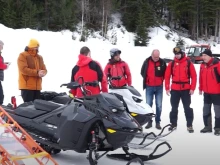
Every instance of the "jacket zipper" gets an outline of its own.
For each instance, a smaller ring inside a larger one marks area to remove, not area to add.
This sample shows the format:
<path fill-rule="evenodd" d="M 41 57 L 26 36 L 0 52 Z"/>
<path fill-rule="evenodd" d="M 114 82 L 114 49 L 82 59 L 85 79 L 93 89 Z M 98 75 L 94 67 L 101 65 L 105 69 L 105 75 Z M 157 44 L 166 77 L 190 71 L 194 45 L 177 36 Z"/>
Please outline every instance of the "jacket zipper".
<path fill-rule="evenodd" d="M 154 62 L 154 83 L 156 87 L 156 62 Z"/>
<path fill-rule="evenodd" d="M 206 83 L 207 91 L 208 91 L 207 78 L 208 67 L 207 69 L 206 67 Z"/>
<path fill-rule="evenodd" d="M 179 68 L 179 83 L 180 81 L 180 62 L 178 66 Z M 179 84 L 180 86 L 179 85 L 181 91 L 181 84 Z"/>
<path fill-rule="evenodd" d="M 118 69 L 117 64 L 115 64 L 117 72 L 117 76 L 119 76 L 118 73 Z M 119 79 L 118 81 L 118 87 L 119 85 Z"/>

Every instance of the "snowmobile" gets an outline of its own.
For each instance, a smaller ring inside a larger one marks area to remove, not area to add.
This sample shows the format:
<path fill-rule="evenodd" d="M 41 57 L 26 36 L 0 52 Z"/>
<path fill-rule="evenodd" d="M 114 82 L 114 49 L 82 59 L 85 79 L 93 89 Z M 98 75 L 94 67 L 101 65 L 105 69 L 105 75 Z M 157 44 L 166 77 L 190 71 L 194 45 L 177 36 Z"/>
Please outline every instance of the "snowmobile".
<path fill-rule="evenodd" d="M 87 96 L 86 86 L 94 86 L 98 85 L 98 82 L 84 82 L 83 77 L 79 77 L 78 81 L 60 85 L 65 86 L 69 89 L 73 89 L 80 88 L 85 97 L 81 98 L 74 98 L 65 104 L 59 104 L 54 102 L 38 99 L 32 102 L 23 103 L 14 109 L 7 106 L 3 107 L 19 125 L 21 125 L 40 145 L 44 149 L 48 152 L 54 154 L 58 153 L 62 150 L 73 150 L 79 153 L 85 153 L 89 151 L 87 158 L 89 161 L 90 165 L 97 165 L 99 159 L 106 154 L 119 148 L 122 148 L 125 154 L 114 154 L 106 155 L 111 158 L 126 160 L 130 164 L 137 161 L 143 165 L 143 162 L 159 158 L 163 156 L 172 150 L 171 146 L 167 142 L 163 142 L 157 145 L 154 151 L 149 155 L 137 155 L 128 151 L 130 147 L 128 145 L 139 131 L 141 131 L 141 126 L 130 114 L 125 111 L 125 107 L 117 97 L 108 93 L 101 93 L 97 95 Z M 161 145 L 166 145 L 169 149 L 162 154 L 154 155 L 154 154 Z M 103 154 L 99 155 L 100 150 L 105 152 Z M 136 148 L 134 144 L 132 148 Z"/>
<path fill-rule="evenodd" d="M 124 105 L 127 109 L 128 113 L 130 113 L 138 122 L 141 126 L 142 126 L 148 123 L 152 118 L 156 116 L 154 113 L 153 109 L 145 102 L 144 103 L 143 98 L 139 92 L 132 86 L 130 86 L 116 87 L 112 80 L 121 80 L 122 76 L 117 76 L 115 77 L 109 77 L 108 79 L 109 89 L 109 93 L 111 93 L 115 94 L 116 97 L 122 101 Z M 166 128 L 170 126 L 170 124 L 164 126 L 161 132 L 157 135 L 155 135 L 152 131 L 150 134 L 142 133 L 136 135 L 136 137 L 147 139 L 146 138 L 154 139 L 158 139 L 164 137 L 168 135 L 172 132 L 174 131 L 174 129 L 169 132 L 166 134 L 162 135 L 165 129 Z M 148 135 L 152 135 L 151 137 Z"/>
<path fill-rule="evenodd" d="M 118 77 L 114 77 L 108 78 L 109 88 L 110 92 L 108 93 L 115 95 L 123 104 L 125 108 L 126 106 L 126 111 L 137 120 L 138 123 L 142 126 L 148 123 L 155 115 L 152 108 L 146 103 L 144 102 L 142 97 L 140 93 L 133 87 L 129 86 L 125 86 L 120 88 L 116 87 L 112 84 L 112 80 L 119 80 L 123 77 L 121 76 L 116 76 Z M 49 101 L 52 101 L 61 104 L 65 104 L 72 100 L 71 99 L 65 92 L 61 93 L 51 92 L 46 91 L 41 93 L 41 99 Z M 161 131 L 157 136 L 154 132 L 147 133 L 143 133 L 143 128 L 140 133 L 136 134 L 137 139 L 138 138 L 143 138 L 143 141 L 139 144 L 142 145 L 145 141 L 147 139 L 151 139 L 154 141 L 153 142 L 168 135 L 174 131 L 175 129 L 171 130 L 170 129 L 168 133 L 163 134 L 165 128 L 172 126 L 169 124 L 165 126 L 164 126 Z M 152 144 L 153 143 L 147 143 L 149 144 L 145 144 L 145 146 Z M 90 94 L 92 94 L 91 91 Z"/>

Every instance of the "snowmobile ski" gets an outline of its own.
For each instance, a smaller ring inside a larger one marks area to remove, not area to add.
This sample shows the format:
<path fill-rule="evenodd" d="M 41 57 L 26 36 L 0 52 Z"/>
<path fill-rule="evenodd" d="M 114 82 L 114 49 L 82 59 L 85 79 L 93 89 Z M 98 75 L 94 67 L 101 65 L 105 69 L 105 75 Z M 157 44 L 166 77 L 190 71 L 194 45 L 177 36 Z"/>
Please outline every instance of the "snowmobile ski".
<path fill-rule="evenodd" d="M 172 150 L 171 146 L 167 142 L 163 142 L 157 145 L 152 153 L 148 155 L 141 155 L 133 153 L 128 152 L 129 148 L 127 145 L 127 147 L 123 147 L 123 152 L 124 150 L 125 154 L 107 154 L 107 158 L 108 157 L 113 159 L 124 160 L 129 162 L 125 165 L 129 165 L 133 162 L 137 162 L 141 164 L 141 165 L 145 165 L 144 164 L 145 161 L 149 161 L 152 160 L 157 159 L 165 155 Z M 161 154 L 155 155 L 154 154 L 158 149 L 158 148 L 163 145 L 167 145 L 168 149 L 168 150 Z"/>
<path fill-rule="evenodd" d="M 167 133 L 162 135 L 163 131 L 164 133 L 165 128 L 171 126 L 171 124 L 167 124 L 169 125 L 164 126 L 160 133 L 157 135 L 156 134 L 152 132 L 148 133 L 145 133 L 141 132 L 143 133 L 139 133 L 134 137 L 139 138 L 143 138 L 143 142 L 142 143 L 147 139 L 155 139 L 155 138 L 159 139 L 167 136 L 173 132 L 176 128 L 174 128 Z M 151 135 L 153 136 L 150 136 Z"/>
<path fill-rule="evenodd" d="M 169 124 L 165 126 L 164 127 L 158 135 L 154 135 L 156 134 L 152 132 L 145 134 L 145 136 L 143 136 L 143 139 L 139 144 L 135 143 L 130 143 L 127 145 L 131 148 L 136 149 L 143 149 L 152 144 L 157 140 L 162 138 L 163 137 L 164 137 L 168 135 L 174 131 L 175 129 L 175 128 L 171 131 L 166 134 L 162 135 L 162 134 L 166 127 L 170 126 L 172 124 Z M 145 139 L 152 139 L 152 141 L 148 143 L 143 143 L 147 140 Z"/>
<path fill-rule="evenodd" d="M 56 161 L 52 159 L 52 157 L 39 146 L 23 128 L 13 120 L 9 114 L 1 107 L 0 108 L 0 164 L 4 165 L 22 165 L 33 164 L 33 163 L 41 165 L 45 165 L 49 164 L 58 165 Z M 5 121 L 7 117 L 7 122 L 5 122 Z M 18 131 L 14 131 L 15 128 Z M 17 132 L 19 131 L 20 133 Z"/>

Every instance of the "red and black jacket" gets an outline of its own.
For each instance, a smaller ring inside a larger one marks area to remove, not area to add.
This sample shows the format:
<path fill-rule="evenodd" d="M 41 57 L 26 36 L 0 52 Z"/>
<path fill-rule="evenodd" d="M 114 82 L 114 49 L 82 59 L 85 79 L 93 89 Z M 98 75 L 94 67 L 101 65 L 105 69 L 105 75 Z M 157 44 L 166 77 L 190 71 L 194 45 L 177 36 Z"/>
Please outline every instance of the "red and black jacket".
<path fill-rule="evenodd" d="M 102 91 L 103 92 L 108 92 L 107 84 L 107 80 L 105 74 L 104 74 L 100 64 L 97 62 L 88 57 L 83 55 L 79 55 L 79 59 L 77 63 L 73 69 L 72 68 L 71 82 L 72 82 L 78 79 L 78 77 L 82 76 L 83 77 L 85 82 L 88 81 L 92 82 L 93 81 L 97 81 L 101 82 L 101 90 L 99 86 L 97 87 L 89 86 L 85 87 L 90 91 L 91 91 L 92 95 L 94 95 L 98 94 Z M 75 97 L 83 97 L 83 95 L 80 89 L 79 88 L 77 89 L 72 89 L 71 92 Z M 88 94 L 90 95 L 89 91 Z"/>
<path fill-rule="evenodd" d="M 220 63 L 218 59 L 214 58 L 212 58 L 209 62 L 208 64 L 204 63 L 203 62 L 200 66 L 199 81 L 199 90 L 205 92 L 203 93 L 214 94 L 220 94 Z"/>
<path fill-rule="evenodd" d="M 174 58 L 174 64 L 172 67 L 172 60 L 168 65 L 165 74 L 165 88 L 166 90 L 170 90 L 170 78 L 172 75 L 172 80 L 171 89 L 174 90 L 192 90 L 194 91 L 196 87 L 197 77 L 196 71 L 194 66 L 192 62 L 190 60 L 190 65 L 188 65 L 188 60 L 189 60 L 184 54 L 183 58 L 180 59 Z M 189 74 L 190 72 L 190 76 Z M 190 80 L 191 78 L 191 82 Z"/>
<path fill-rule="evenodd" d="M 1 54 L 1 51 L 0 53 L 0 81 L 4 81 L 4 70 L 7 69 L 7 65 L 4 63 L 4 59 Z"/>
<path fill-rule="evenodd" d="M 155 62 L 153 61 L 151 56 L 145 60 L 142 66 L 141 70 L 141 74 L 143 78 L 143 89 L 145 89 L 147 85 L 148 86 L 159 86 L 163 84 L 164 77 L 166 69 L 166 62 L 162 59 L 160 57 L 159 61 Z"/>
<path fill-rule="evenodd" d="M 121 76 L 123 77 L 119 80 L 112 80 L 112 85 L 118 87 L 127 86 L 125 85 L 131 86 L 132 82 L 132 80 L 130 70 L 128 64 L 124 61 L 121 60 L 116 62 L 117 61 L 115 61 L 111 59 L 110 59 L 108 64 L 106 66 L 104 70 L 104 72 L 107 76 L 108 77 L 114 77 Z"/>

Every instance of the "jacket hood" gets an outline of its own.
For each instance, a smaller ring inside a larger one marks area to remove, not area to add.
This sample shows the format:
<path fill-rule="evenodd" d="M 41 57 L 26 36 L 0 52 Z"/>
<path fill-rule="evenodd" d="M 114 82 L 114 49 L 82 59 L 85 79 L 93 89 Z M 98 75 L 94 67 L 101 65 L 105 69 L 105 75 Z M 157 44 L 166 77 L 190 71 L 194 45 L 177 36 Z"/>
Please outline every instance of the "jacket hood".
<path fill-rule="evenodd" d="M 121 57 L 119 61 L 115 61 L 114 59 L 109 59 L 109 63 L 112 64 L 114 64 L 122 62 Z"/>
<path fill-rule="evenodd" d="M 92 59 L 91 58 L 81 54 L 78 56 L 78 60 L 77 65 L 80 66 L 84 66 L 89 64 L 90 61 L 91 63 Z"/>

